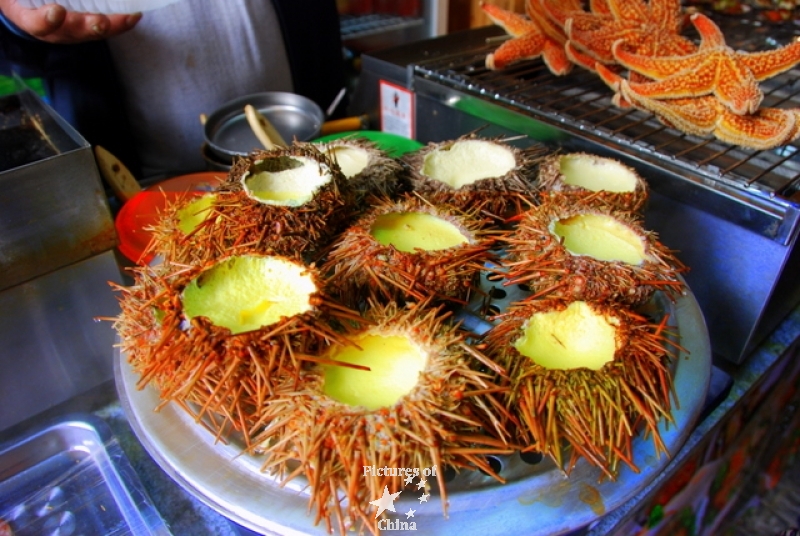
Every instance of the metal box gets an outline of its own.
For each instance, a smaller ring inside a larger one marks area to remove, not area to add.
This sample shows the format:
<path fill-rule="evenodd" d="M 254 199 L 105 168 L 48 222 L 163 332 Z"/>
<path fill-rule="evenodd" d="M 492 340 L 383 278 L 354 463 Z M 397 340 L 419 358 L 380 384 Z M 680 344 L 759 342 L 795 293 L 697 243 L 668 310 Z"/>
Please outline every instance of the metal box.
<path fill-rule="evenodd" d="M 0 98 L 0 149 L 3 165 L 0 169 L 0 270 L 4 276 L 0 280 L 0 291 L 54 270 L 113 248 L 117 242 L 107 198 L 95 162 L 92 149 L 83 138 L 32 91 L 24 89 L 17 93 Z"/>
<path fill-rule="evenodd" d="M 90 390 L 113 378 L 112 364 L 114 333 L 110 322 L 98 322 L 96 318 L 114 316 L 118 311 L 118 305 L 108 281 L 123 282 L 114 251 L 116 235 L 110 210 L 91 147 L 80 135 L 35 94 L 25 88 L 18 93 L 0 98 L 0 152 L 5 165 L 0 171 L 0 350 L 0 431 Z"/>

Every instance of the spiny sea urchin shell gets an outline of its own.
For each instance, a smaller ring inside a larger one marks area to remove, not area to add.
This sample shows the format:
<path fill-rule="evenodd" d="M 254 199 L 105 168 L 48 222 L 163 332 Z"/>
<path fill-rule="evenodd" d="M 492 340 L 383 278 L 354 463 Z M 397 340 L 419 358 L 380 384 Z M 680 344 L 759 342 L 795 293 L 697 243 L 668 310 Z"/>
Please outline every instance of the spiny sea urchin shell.
<path fill-rule="evenodd" d="M 479 469 L 496 476 L 485 456 L 510 453 L 501 401 L 503 390 L 489 378 L 502 370 L 466 344 L 464 334 L 447 322 L 447 314 L 421 303 L 401 308 L 393 303 L 385 306 L 375 305 L 365 313 L 372 326 L 353 336 L 357 347 L 334 346 L 326 356 L 328 360 L 369 366 L 372 370 L 357 370 L 334 365 L 317 366 L 302 375 L 297 389 L 283 390 L 264 408 L 265 431 L 257 438 L 257 452 L 267 455 L 263 469 L 283 475 L 287 481 L 301 474 L 307 478 L 313 506 L 319 518 L 343 535 L 354 529 L 377 533 L 378 518 L 369 503 L 386 488 L 395 493 L 404 487 L 403 477 L 364 470 L 369 467 L 437 468 L 436 476 L 444 511 L 447 507 L 444 468 Z M 478 367 L 495 370 L 490 374 L 477 371 Z"/>
<path fill-rule="evenodd" d="M 344 340 L 331 323 L 350 324 L 358 315 L 335 303 L 320 291 L 321 285 L 318 272 L 299 261 L 285 257 L 264 255 L 227 256 L 207 265 L 191 267 L 162 264 L 152 267 L 137 267 L 134 271 L 134 285 L 118 288 L 121 312 L 113 323 L 121 339 L 120 345 L 134 371 L 140 375 L 138 386 L 154 385 L 164 403 L 175 402 L 199 419 L 207 417 L 211 428 L 221 435 L 234 429 L 243 433 L 246 440 L 253 432 L 253 416 L 271 395 L 275 384 L 281 378 L 296 378 L 302 363 L 312 360 L 331 343 Z"/>
<path fill-rule="evenodd" d="M 485 353 L 507 369 L 511 384 L 507 402 L 509 410 L 518 419 L 517 440 L 525 447 L 552 457 L 558 466 L 564 468 L 563 451 L 566 446 L 571 447 L 571 456 L 566 468 L 568 473 L 580 457 L 601 468 L 608 477 L 615 478 L 621 461 L 633 467 L 631 441 L 642 425 L 644 433 L 650 435 L 658 453 L 667 453 L 657 429 L 661 419 L 671 420 L 672 378 L 670 364 L 674 348 L 663 323 L 656 324 L 619 304 L 551 299 L 544 299 L 514 304 L 501 316 L 502 320 L 484 336 Z"/>
<path fill-rule="evenodd" d="M 485 139 L 472 134 L 454 140 L 430 143 L 424 147 L 403 157 L 409 171 L 412 190 L 433 203 L 445 203 L 469 211 L 481 211 L 502 218 L 518 213 L 535 202 L 535 171 L 538 161 L 545 153 L 543 146 L 535 145 L 524 150 L 515 147 L 499 139 Z"/>
<path fill-rule="evenodd" d="M 350 136 L 319 144 L 320 150 L 339 166 L 348 183 L 348 187 L 354 191 L 356 196 L 356 203 L 361 204 L 367 201 L 369 197 L 390 198 L 398 194 L 401 190 L 403 167 L 397 159 L 391 157 L 373 142 L 367 139 L 354 136 Z"/>
<path fill-rule="evenodd" d="M 554 195 L 544 198 L 543 202 L 522 215 L 516 228 L 502 239 L 508 246 L 502 263 L 506 284 L 528 284 L 535 296 L 544 296 L 591 300 L 614 300 L 629 304 L 638 304 L 647 301 L 656 290 L 663 290 L 668 293 L 679 293 L 684 289 L 679 274 L 687 268 L 659 241 L 654 233 L 643 228 L 640 219 L 628 212 L 595 206 L 589 203 L 571 202 Z"/>
<path fill-rule="evenodd" d="M 647 202 L 649 190 L 646 181 L 632 168 L 615 159 L 579 152 L 577 153 L 555 154 L 547 157 L 540 163 L 537 181 L 540 189 L 544 192 L 559 192 L 567 198 L 574 197 L 588 200 L 592 203 L 616 209 L 642 213 Z"/>
<path fill-rule="evenodd" d="M 154 250 L 168 262 L 187 264 L 203 264 L 221 256 L 253 251 L 291 255 L 299 254 L 311 259 L 318 254 L 349 221 L 354 212 L 352 196 L 338 167 L 312 144 L 297 144 L 290 147 L 254 152 L 234 164 L 226 180 L 214 193 L 214 202 L 207 212 L 207 216 L 188 236 L 178 230 L 180 219 L 178 212 L 184 207 L 178 203 L 155 230 Z"/>
<path fill-rule="evenodd" d="M 331 293 L 352 307 L 357 307 L 368 298 L 383 301 L 423 300 L 429 298 L 462 302 L 467 298 L 485 262 L 492 257 L 493 237 L 484 229 L 486 221 L 444 205 L 432 205 L 414 196 L 407 196 L 397 201 L 385 200 L 374 206 L 342 233 L 332 247 L 322 269 L 327 276 Z"/>

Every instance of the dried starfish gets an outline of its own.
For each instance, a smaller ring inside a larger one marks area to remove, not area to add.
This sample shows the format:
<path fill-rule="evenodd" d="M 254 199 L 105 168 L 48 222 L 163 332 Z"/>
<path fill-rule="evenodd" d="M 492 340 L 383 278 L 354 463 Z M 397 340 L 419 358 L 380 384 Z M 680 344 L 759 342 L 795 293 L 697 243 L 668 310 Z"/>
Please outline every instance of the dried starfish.
<path fill-rule="evenodd" d="M 796 140 L 800 135 L 800 109 L 788 109 L 766 108 L 761 107 L 756 113 L 747 115 L 737 115 L 724 108 L 718 120 L 714 135 L 720 140 L 735 145 L 763 150 L 775 148 Z"/>
<path fill-rule="evenodd" d="M 563 25 L 563 21 L 555 19 L 550 17 L 544 4 L 554 0 L 526 0 L 525 5 L 526 13 L 531 20 L 535 22 L 550 39 L 562 46 L 566 43 L 567 37 Z M 581 4 L 580 0 L 559 0 L 559 7 L 561 11 L 568 13 L 575 13 L 581 11 Z"/>
<path fill-rule="evenodd" d="M 580 63 L 583 67 L 593 70 L 594 61 L 610 64 L 616 63 L 612 48 L 615 42 L 621 41 L 626 48 L 642 55 L 652 56 L 671 55 L 682 55 L 695 51 L 695 45 L 688 39 L 680 35 L 683 19 L 679 0 L 650 0 L 649 4 L 641 0 L 607 0 L 607 7 L 603 7 L 602 3 L 592 4 L 592 9 L 598 9 L 597 13 L 579 12 L 567 16 L 564 26 L 571 48 L 595 60 Z M 566 16 L 557 14 L 557 4 L 549 1 L 546 5 L 552 18 L 560 18 Z"/>
<path fill-rule="evenodd" d="M 634 53 L 626 49 L 623 42 L 616 42 L 612 48 L 613 55 L 620 65 L 657 81 L 631 84 L 631 88 L 639 96 L 660 99 L 694 97 L 713 94 L 736 115 L 754 114 L 759 108 L 763 95 L 758 83 L 793 67 L 800 61 L 800 40 L 778 49 L 764 52 L 749 53 L 735 50 L 726 45 L 724 37 L 718 26 L 705 15 L 696 12 L 689 18 L 701 36 L 701 44 L 695 53 L 662 57 L 652 57 Z"/>
<path fill-rule="evenodd" d="M 541 57 L 551 72 L 559 76 L 567 74 L 572 69 L 572 64 L 565 55 L 563 44 L 565 38 L 562 33 L 559 42 L 558 27 L 550 24 L 542 25 L 533 17 L 528 18 L 518 13 L 504 9 L 494 5 L 481 2 L 480 6 L 492 22 L 502 27 L 512 38 L 507 41 L 486 57 L 486 67 L 493 70 L 502 69 L 517 61 Z"/>
<path fill-rule="evenodd" d="M 627 103 L 641 109 L 654 113 L 658 119 L 668 126 L 675 128 L 685 133 L 702 137 L 713 135 L 719 140 L 735 145 L 760 150 L 771 149 L 796 140 L 800 134 L 800 109 L 759 108 L 756 112 L 743 115 L 735 114 L 713 95 L 667 99 L 656 99 L 638 94 L 633 88 L 633 84 L 601 64 L 596 64 L 597 72 L 608 85 L 617 92 L 615 96 L 617 103 Z"/>

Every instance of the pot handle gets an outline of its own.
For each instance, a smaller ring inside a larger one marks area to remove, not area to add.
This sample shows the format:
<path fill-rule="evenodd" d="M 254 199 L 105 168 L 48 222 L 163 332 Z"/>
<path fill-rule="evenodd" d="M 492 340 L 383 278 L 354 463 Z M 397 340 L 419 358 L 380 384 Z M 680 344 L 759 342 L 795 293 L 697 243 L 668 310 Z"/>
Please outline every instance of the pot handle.
<path fill-rule="evenodd" d="M 361 115 L 328 121 L 322 124 L 320 135 L 325 136 L 324 135 L 341 132 L 362 130 L 365 129 L 368 123 L 368 115 Z"/>

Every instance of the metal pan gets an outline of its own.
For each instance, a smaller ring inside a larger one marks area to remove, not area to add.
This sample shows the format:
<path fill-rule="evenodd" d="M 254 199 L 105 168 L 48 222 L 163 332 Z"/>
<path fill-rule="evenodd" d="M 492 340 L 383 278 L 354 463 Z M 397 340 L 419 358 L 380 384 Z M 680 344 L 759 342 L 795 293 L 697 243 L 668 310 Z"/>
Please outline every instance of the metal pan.
<path fill-rule="evenodd" d="M 243 96 L 228 102 L 209 116 L 204 125 L 205 140 L 209 151 L 225 161 L 230 161 L 233 157 L 245 155 L 262 146 L 249 124 L 244 111 L 245 106 L 250 104 L 268 119 L 285 140 L 309 141 L 319 136 L 325 118 L 321 107 L 308 98 L 293 93 L 283 92 L 266 92 Z"/>
<path fill-rule="evenodd" d="M 155 536 L 167 536 L 171 534 L 149 497 L 117 440 L 103 420 L 89 414 L 76 414 L 36 429 L 25 436 L 0 446 L 0 517 L 14 534 L 101 534 Z"/>

